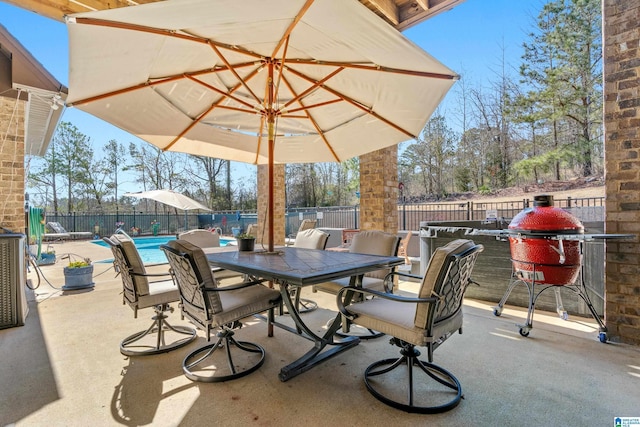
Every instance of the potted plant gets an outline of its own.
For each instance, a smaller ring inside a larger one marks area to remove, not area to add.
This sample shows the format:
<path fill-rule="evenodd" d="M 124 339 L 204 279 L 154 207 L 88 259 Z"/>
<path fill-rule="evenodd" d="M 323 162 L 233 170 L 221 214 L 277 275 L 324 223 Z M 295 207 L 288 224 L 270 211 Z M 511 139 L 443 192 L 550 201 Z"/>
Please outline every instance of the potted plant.
<path fill-rule="evenodd" d="M 64 290 L 72 290 L 88 288 L 94 286 L 94 283 L 92 279 L 93 270 L 93 266 L 89 258 L 85 258 L 82 260 L 69 262 L 68 266 L 64 267 L 65 285 L 61 288 Z"/>
<path fill-rule="evenodd" d="M 48 246 L 46 250 L 47 251 L 41 251 L 40 255 L 37 259 L 37 264 L 40 265 L 50 265 L 55 263 L 56 261 L 56 254 L 54 249 L 50 246 Z"/>
<path fill-rule="evenodd" d="M 239 233 L 236 237 L 238 245 L 238 251 L 253 251 L 255 244 L 255 236 L 249 234 L 243 233 Z"/>

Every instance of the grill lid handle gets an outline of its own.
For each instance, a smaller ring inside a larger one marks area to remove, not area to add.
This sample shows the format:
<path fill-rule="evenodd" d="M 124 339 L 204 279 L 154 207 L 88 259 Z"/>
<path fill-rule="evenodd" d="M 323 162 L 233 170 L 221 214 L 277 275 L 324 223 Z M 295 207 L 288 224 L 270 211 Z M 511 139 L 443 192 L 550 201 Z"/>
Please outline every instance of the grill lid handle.
<path fill-rule="evenodd" d="M 539 207 L 550 207 L 554 205 L 554 202 L 553 195 L 536 195 L 538 196 L 534 196 L 534 206 Z"/>

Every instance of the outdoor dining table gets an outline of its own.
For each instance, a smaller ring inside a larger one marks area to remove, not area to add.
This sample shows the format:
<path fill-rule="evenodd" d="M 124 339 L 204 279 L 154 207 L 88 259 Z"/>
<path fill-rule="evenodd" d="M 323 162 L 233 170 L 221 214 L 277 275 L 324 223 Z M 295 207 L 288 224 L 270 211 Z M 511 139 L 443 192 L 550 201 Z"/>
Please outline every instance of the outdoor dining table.
<path fill-rule="evenodd" d="M 313 342 L 313 347 L 297 360 L 282 368 L 279 374 L 280 380 L 284 382 L 310 369 L 320 363 L 358 344 L 360 340 L 356 337 L 337 338 L 333 335 L 341 326 L 342 319 L 339 312 L 322 336 L 317 335 L 306 325 L 292 300 L 290 291 L 294 287 L 303 287 L 350 276 L 350 284 L 358 285 L 365 273 L 396 266 L 405 262 L 400 257 L 337 252 L 289 247 L 282 247 L 272 253 L 257 251 L 210 251 L 206 254 L 210 264 L 270 281 L 278 285 L 285 305 L 296 326 L 292 328 L 278 322 L 274 324 Z"/>

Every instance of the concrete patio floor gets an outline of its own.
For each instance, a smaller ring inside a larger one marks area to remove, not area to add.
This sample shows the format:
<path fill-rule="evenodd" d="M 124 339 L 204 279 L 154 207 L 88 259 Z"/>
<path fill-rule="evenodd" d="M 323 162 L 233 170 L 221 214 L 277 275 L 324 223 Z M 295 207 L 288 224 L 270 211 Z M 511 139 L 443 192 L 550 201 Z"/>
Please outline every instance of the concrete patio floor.
<path fill-rule="evenodd" d="M 116 425 L 203 426 L 393 425 L 492 426 L 614 426 L 614 417 L 640 417 L 640 348 L 622 344 L 598 342 L 597 325 L 592 319 L 572 316 L 565 322 L 553 313 L 535 311 L 534 326 L 528 339 L 521 337 L 515 324 L 524 320 L 526 310 L 507 306 L 501 317 L 494 317 L 490 303 L 468 299 L 465 304 L 464 334 L 452 337 L 435 352 L 435 363 L 454 373 L 462 384 L 465 399 L 452 411 L 436 415 L 408 414 L 382 404 L 367 392 L 363 380 L 364 369 L 373 361 L 399 354 L 386 337 L 367 341 L 284 383 L 277 378 L 280 368 L 303 354 L 310 346 L 309 342 L 276 327 L 274 338 L 267 337 L 265 323 L 249 319 L 237 335 L 239 339 L 256 342 L 266 347 L 267 362 L 254 374 L 227 383 L 193 383 L 183 376 L 180 363 L 186 354 L 206 342 L 201 331 L 196 343 L 163 355 L 127 358 L 118 352 L 121 339 L 150 325 L 151 312 L 143 309 L 136 320 L 130 307 L 122 305 L 120 277 L 116 278 L 110 264 L 95 263 L 95 289 L 65 293 L 44 283 L 28 295 L 30 311 L 25 326 L 0 330 L 0 426 L 112 426 Z M 303 295 L 318 302 L 319 309 L 303 316 L 320 331 L 328 319 L 335 315 L 335 297 L 306 290 Z M 97 260 L 112 257 L 109 250 L 85 241 L 54 244 L 58 255 L 70 252 Z M 41 267 L 50 283 L 59 289 L 63 283 L 63 260 L 54 265 Z M 173 324 L 186 324 L 175 311 L 170 317 Z M 401 283 L 402 291 L 415 290 L 415 284 Z"/>

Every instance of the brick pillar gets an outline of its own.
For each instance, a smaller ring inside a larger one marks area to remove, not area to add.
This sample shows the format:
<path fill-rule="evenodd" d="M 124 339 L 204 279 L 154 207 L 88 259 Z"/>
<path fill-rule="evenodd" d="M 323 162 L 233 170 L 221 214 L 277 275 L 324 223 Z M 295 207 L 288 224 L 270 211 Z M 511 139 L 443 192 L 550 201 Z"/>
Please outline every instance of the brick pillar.
<path fill-rule="evenodd" d="M 376 229 L 395 234 L 398 232 L 398 210 L 397 206 L 398 192 L 397 161 L 397 147 L 393 146 L 360 156 L 360 220 L 359 229 L 370 230 Z"/>
<path fill-rule="evenodd" d="M 285 245 L 285 165 L 274 165 L 274 245 Z M 268 232 L 266 228 L 268 225 L 267 215 L 268 207 L 268 165 L 258 165 L 258 234 L 256 242 L 265 244 L 265 248 L 268 243 Z"/>
<path fill-rule="evenodd" d="M 25 233 L 24 195 L 25 191 L 25 180 L 24 157 L 25 152 L 24 139 L 25 102 L 10 98 L 0 96 L 0 226 L 15 232 Z"/>
<path fill-rule="evenodd" d="M 640 0 L 603 0 L 604 76 L 604 97 L 606 210 L 605 219 L 606 233 L 640 233 L 640 135 L 638 129 L 640 125 L 640 56 L 639 52 Z M 606 243 L 606 256 L 605 317 L 611 340 L 640 345 L 640 284 L 637 279 L 640 274 L 640 245 L 635 238 L 635 242 Z"/>

